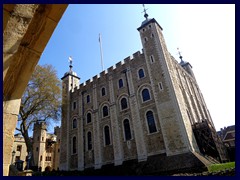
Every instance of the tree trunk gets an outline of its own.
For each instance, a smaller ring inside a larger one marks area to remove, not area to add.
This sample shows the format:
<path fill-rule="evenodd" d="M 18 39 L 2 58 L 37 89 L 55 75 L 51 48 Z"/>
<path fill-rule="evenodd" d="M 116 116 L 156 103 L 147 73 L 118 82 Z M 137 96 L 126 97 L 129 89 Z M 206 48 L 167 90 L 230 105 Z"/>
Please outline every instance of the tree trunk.
<path fill-rule="evenodd" d="M 28 154 L 29 156 L 29 151 L 31 153 L 29 168 L 36 165 L 34 163 L 33 149 L 33 145 L 30 138 L 28 134 L 28 131 L 24 131 L 26 132 L 22 132 L 22 134 L 24 138 L 27 149 Z M 28 163 L 28 158 L 27 161 Z"/>

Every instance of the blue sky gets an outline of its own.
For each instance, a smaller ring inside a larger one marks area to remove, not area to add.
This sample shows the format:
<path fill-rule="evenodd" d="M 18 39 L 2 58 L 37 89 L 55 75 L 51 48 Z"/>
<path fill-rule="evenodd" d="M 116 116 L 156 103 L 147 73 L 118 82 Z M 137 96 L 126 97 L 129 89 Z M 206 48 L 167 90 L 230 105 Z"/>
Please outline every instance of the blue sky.
<path fill-rule="evenodd" d="M 203 95 L 217 130 L 223 127 L 235 124 L 235 5 L 217 5 L 203 4 L 199 5 L 195 4 L 189 5 L 145 4 L 150 18 L 155 18 L 162 27 L 164 36 L 169 51 L 178 61 L 177 49 L 179 46 L 184 60 L 190 62 Z M 103 60 L 105 69 L 113 65 L 136 52 L 142 49 L 139 33 L 137 29 L 141 24 L 144 19 L 143 8 L 142 4 L 123 4 L 119 5 L 115 4 L 109 5 L 103 4 L 93 5 L 83 4 L 79 5 L 75 4 L 70 4 L 64 14 L 53 34 L 40 59 L 39 64 L 51 64 L 57 69 L 59 79 L 69 70 L 68 56 L 72 56 L 73 60 L 73 69 L 81 79 L 82 83 L 101 72 L 101 61 L 99 41 L 98 42 L 100 32 L 102 37 Z"/>

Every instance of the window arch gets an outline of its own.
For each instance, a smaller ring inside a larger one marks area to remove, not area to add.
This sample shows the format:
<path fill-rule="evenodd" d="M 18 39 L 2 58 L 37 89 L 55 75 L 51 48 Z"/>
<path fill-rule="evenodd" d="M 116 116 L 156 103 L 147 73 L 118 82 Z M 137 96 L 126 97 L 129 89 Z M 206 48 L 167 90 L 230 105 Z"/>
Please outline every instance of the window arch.
<path fill-rule="evenodd" d="M 154 116 L 152 111 L 148 111 L 146 114 L 147 121 L 149 130 L 149 134 L 150 133 L 158 132 L 157 131 L 155 123 Z"/>
<path fill-rule="evenodd" d="M 91 113 L 89 113 L 91 112 L 87 113 L 87 123 L 91 123 L 92 119 Z"/>
<path fill-rule="evenodd" d="M 105 105 L 102 110 L 103 117 L 105 117 L 109 115 L 108 109 L 109 108 Z"/>
<path fill-rule="evenodd" d="M 92 137 L 91 132 L 88 132 L 87 135 L 87 149 L 90 150 L 92 149 Z"/>
<path fill-rule="evenodd" d="M 122 88 L 123 86 L 123 80 L 121 79 L 119 79 L 118 84 L 119 88 Z"/>
<path fill-rule="evenodd" d="M 132 138 L 131 133 L 131 131 L 129 121 L 130 120 L 126 119 L 123 121 L 124 131 L 124 136 L 126 141 L 131 139 Z"/>
<path fill-rule="evenodd" d="M 121 99 L 121 110 L 127 109 L 128 108 L 127 99 L 125 97 Z"/>
<path fill-rule="evenodd" d="M 106 94 L 106 90 L 104 86 L 101 90 L 102 97 L 103 96 L 107 95 Z"/>
<path fill-rule="evenodd" d="M 73 129 L 77 128 L 77 119 L 75 117 L 72 122 L 72 127 Z"/>
<path fill-rule="evenodd" d="M 111 141 L 110 143 L 110 133 L 109 126 L 105 126 L 104 129 L 104 135 L 105 141 L 105 145 L 110 145 Z"/>
<path fill-rule="evenodd" d="M 77 153 L 77 145 L 76 142 L 77 144 L 76 139 L 75 135 L 72 139 L 72 152 L 73 154 Z"/>
<path fill-rule="evenodd" d="M 142 90 L 142 98 L 143 102 L 148 101 L 146 100 L 150 100 L 150 94 L 148 89 L 146 88 Z"/>
<path fill-rule="evenodd" d="M 144 71 L 143 69 L 139 69 L 138 73 L 139 79 L 143 78 L 145 76 Z"/>

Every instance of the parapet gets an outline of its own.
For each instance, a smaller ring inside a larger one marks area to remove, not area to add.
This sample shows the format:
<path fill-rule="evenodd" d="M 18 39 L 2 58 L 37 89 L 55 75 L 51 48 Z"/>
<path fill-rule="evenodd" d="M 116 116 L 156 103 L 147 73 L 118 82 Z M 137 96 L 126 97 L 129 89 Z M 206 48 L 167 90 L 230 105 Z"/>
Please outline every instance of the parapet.
<path fill-rule="evenodd" d="M 126 57 L 123 61 L 120 61 L 114 65 L 101 72 L 100 73 L 100 74 L 94 76 L 90 79 L 89 79 L 85 82 L 80 84 L 79 86 L 74 88 L 74 91 L 81 89 L 82 89 L 86 86 L 89 86 L 91 82 L 92 83 L 95 84 L 95 83 L 97 84 L 99 80 L 100 79 L 105 78 L 110 74 L 111 74 L 116 70 L 122 68 L 123 68 L 124 65 L 131 63 L 132 60 L 137 59 L 143 54 L 143 50 L 142 52 L 138 51 L 136 52 L 131 56 Z"/>

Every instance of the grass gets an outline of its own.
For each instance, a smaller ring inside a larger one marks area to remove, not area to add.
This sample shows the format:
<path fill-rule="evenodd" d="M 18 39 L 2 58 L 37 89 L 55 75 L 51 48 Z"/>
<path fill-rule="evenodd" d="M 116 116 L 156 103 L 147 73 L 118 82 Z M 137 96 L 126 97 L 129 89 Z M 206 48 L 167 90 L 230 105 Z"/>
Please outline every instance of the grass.
<path fill-rule="evenodd" d="M 208 167 L 208 171 L 211 172 L 216 172 L 221 171 L 226 169 L 235 168 L 235 162 L 228 162 L 230 163 L 215 164 L 213 164 Z"/>

